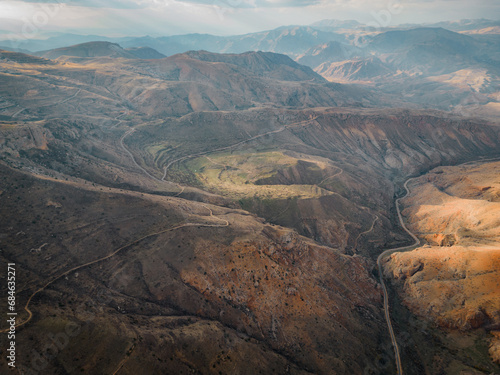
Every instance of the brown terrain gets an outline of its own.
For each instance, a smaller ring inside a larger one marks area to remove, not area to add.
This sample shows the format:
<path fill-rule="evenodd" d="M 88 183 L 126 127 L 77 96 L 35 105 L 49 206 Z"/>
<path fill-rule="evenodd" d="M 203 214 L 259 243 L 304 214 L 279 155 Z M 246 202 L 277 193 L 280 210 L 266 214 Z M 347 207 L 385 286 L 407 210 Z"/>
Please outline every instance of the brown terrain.
<path fill-rule="evenodd" d="M 13 52 L 0 51 L 0 240 L 2 261 L 16 263 L 18 278 L 18 348 L 32 348 L 36 352 L 19 351 L 19 364 L 44 374 L 87 373 L 91 374 L 184 373 L 220 374 L 239 373 L 389 374 L 396 371 L 383 311 L 382 292 L 377 280 L 376 259 L 383 249 L 411 244 L 411 240 L 399 224 L 393 202 L 407 176 L 419 174 L 437 166 L 499 155 L 500 129 L 495 123 L 437 111 L 391 108 L 391 99 L 367 89 L 331 83 L 285 56 L 269 53 L 219 54 L 191 52 L 155 60 L 131 58 L 115 46 L 103 45 L 45 53 L 55 61 Z M 406 374 L 420 374 L 420 357 L 408 355 L 418 344 L 404 352 Z M 462 352 L 450 352 L 447 358 L 463 367 Z M 476 368 L 484 364 L 483 356 L 466 361 Z M 434 241 L 458 241 L 447 233 Z M 487 306 L 481 324 L 490 325 Z M 480 193 L 491 198 L 495 187 Z M 467 232 L 457 230 L 458 238 L 468 238 Z M 488 361 L 485 369 L 498 369 Z M 482 356 L 484 347 L 473 345 Z"/>
<path fill-rule="evenodd" d="M 453 332 L 480 332 L 484 330 L 490 332 L 490 355 L 494 361 L 499 362 L 500 290 L 500 162 L 470 164 L 454 167 L 439 167 L 409 184 L 411 194 L 403 200 L 403 214 L 406 218 L 409 229 L 425 240 L 426 245 L 409 252 L 392 254 L 386 266 L 386 272 L 393 277 L 404 304 L 413 312 Z"/>
<path fill-rule="evenodd" d="M 2 167 L 2 259 L 17 264 L 19 310 L 31 294 L 51 279 L 57 280 L 36 295 L 29 307 L 35 317 L 17 333 L 18 347 L 30 347 L 43 355 L 47 345 L 47 335 L 62 333 L 69 324 L 79 328 L 79 333 L 60 352 L 55 363 L 38 362 L 29 352 L 21 351 L 19 362 L 36 370 L 36 366 L 43 367 L 43 373 L 75 372 L 80 370 L 90 373 L 112 373 L 123 358 L 128 358 L 127 366 L 121 373 L 189 372 L 194 369 L 203 373 L 225 373 L 237 370 L 242 373 L 270 372 L 272 368 L 278 373 L 326 373 L 332 368 L 337 373 L 361 373 L 364 365 L 375 357 L 383 319 L 379 310 L 380 289 L 370 275 L 366 259 L 342 255 L 339 251 L 318 245 L 288 229 L 267 224 L 243 211 L 223 208 L 183 200 L 34 177 Z M 115 256 L 56 278 L 68 270 L 120 250 Z M 24 202 L 24 211 L 18 208 L 18 201 Z M 16 210 L 15 220 L 6 214 Z M 22 313 L 18 319 L 26 319 L 28 314 Z M 75 356 L 77 348 L 87 348 Z"/>

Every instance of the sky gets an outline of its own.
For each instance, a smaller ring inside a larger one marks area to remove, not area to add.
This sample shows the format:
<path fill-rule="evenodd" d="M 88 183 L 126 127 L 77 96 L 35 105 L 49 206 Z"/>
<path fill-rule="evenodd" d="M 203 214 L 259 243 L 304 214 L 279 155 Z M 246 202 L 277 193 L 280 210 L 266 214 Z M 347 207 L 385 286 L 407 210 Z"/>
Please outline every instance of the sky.
<path fill-rule="evenodd" d="M 137 36 L 148 35 L 155 36 L 194 33 L 206 33 L 218 35 L 234 35 L 272 29 L 284 25 L 305 25 L 324 19 L 355 20 L 375 26 L 391 26 L 403 23 L 427 23 L 468 18 L 477 18 L 500 19 L 500 0 L 494 0 L 24 0 L 0 0 L 0 35 L 14 34 L 27 39 L 42 38 L 50 33 L 61 32 L 107 36 Z"/>

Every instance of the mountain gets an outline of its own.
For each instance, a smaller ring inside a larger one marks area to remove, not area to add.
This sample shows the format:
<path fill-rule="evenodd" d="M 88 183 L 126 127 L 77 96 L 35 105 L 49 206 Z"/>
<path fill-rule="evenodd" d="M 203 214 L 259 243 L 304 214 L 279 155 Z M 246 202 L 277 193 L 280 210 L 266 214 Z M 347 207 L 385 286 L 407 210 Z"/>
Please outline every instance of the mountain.
<path fill-rule="evenodd" d="M 402 30 L 419 28 L 423 27 L 430 28 L 441 28 L 459 33 L 469 34 L 478 33 L 482 31 L 486 33 L 489 29 L 493 34 L 495 29 L 500 26 L 500 21 L 496 20 L 482 19 L 460 19 L 462 20 L 450 21 L 445 21 L 434 23 L 412 24 L 400 24 L 392 26 L 379 28 L 384 32 L 394 30 Z M 346 20 L 327 19 L 310 24 L 311 27 L 325 31 L 333 31 L 341 33 L 351 33 L 356 30 L 367 28 L 367 25 L 358 22 L 354 20 Z"/>
<path fill-rule="evenodd" d="M 88 58 L 71 58 L 72 62 L 88 65 L 87 67 L 80 65 L 78 69 L 70 69 L 62 64 L 55 64 L 50 60 L 42 60 L 54 64 L 53 69 L 46 74 L 53 80 L 58 81 L 60 75 L 66 75 L 80 84 L 77 88 L 87 89 L 101 96 L 110 89 L 129 106 L 136 107 L 139 111 L 151 116 L 182 116 L 194 111 L 231 110 L 273 105 L 303 107 L 355 105 L 360 106 L 381 103 L 384 99 L 375 97 L 369 90 L 329 83 L 309 68 L 298 64 L 286 56 L 272 53 L 252 52 L 238 55 L 230 54 L 215 54 L 207 52 L 190 52 L 161 59 L 148 60 L 124 58 L 118 59 L 112 56 L 123 56 L 124 50 L 113 44 L 98 43 L 88 45 L 72 47 L 67 50 L 50 52 L 42 55 L 58 56 L 67 53 L 85 55 L 89 54 L 88 47 L 99 46 L 98 50 L 92 48 L 91 53 L 103 55 L 104 57 Z M 50 96 L 61 95 L 57 87 L 46 85 L 39 85 L 40 100 L 50 102 Z M 25 88 L 37 83 L 28 76 L 21 75 L 6 82 L 6 88 L 15 83 Z M 31 113 L 30 108 L 34 103 L 29 101 L 18 104 L 27 109 L 21 113 L 26 116 L 37 116 L 37 112 Z M 119 74 L 109 75 L 105 64 L 111 64 Z M 87 83 L 89 79 L 97 85 L 89 88 Z M 51 107 L 43 107 L 44 112 L 51 111 Z M 96 65 L 101 67 L 95 72 Z M 64 100 L 64 93 L 60 100 Z M 130 52 L 125 51 L 128 57 Z M 62 110 L 56 107 L 55 111 Z"/>
<path fill-rule="evenodd" d="M 6 46 L 1 46 L 0 44 L 0 49 L 3 50 L 7 51 L 18 52 L 26 54 L 30 54 L 31 52 L 27 50 L 20 48 L 14 48 Z"/>
<path fill-rule="evenodd" d="M 82 35 L 67 33 L 60 33 L 57 35 L 48 35 L 44 38 L 38 39 L 21 39 L 19 40 L 15 38 L 2 41 L 0 44 L 14 48 L 19 48 L 32 53 L 36 51 L 46 51 L 89 42 L 98 41 L 117 42 L 119 41 L 104 36 L 92 35 Z M 125 38 L 126 41 L 129 38 Z"/>
<path fill-rule="evenodd" d="M 268 52 L 250 52 L 239 54 L 216 54 L 203 51 L 191 51 L 184 54 L 180 55 L 175 58 L 187 57 L 206 62 L 230 64 L 246 69 L 259 76 L 263 76 L 275 79 L 287 81 L 306 81 L 324 82 L 324 79 L 311 69 L 299 64 L 286 55 L 279 54 Z"/>
<path fill-rule="evenodd" d="M 26 51 L 45 51 L 93 41 L 105 41 L 119 44 L 125 48 L 134 47 L 150 47 L 167 56 L 186 52 L 190 50 L 205 50 L 218 53 L 238 53 L 260 50 L 270 52 L 283 53 L 295 58 L 318 45 L 335 41 L 345 43 L 354 43 L 356 36 L 360 34 L 366 26 L 356 21 L 331 20 L 327 19 L 307 26 L 285 26 L 272 30 L 233 36 L 218 36 L 207 34 L 192 34 L 156 37 L 147 36 L 141 37 L 122 37 L 116 38 L 94 35 L 81 35 L 66 33 L 56 35 L 47 34 L 45 39 L 7 40 L 0 41 L 0 45 L 4 45 L 6 49 L 16 49 Z M 400 25 L 389 28 L 381 28 L 381 32 L 420 28 L 424 26 L 428 28 L 443 28 L 452 31 L 477 35 L 495 35 L 498 26 L 498 21 L 484 20 L 462 20 L 453 22 L 443 22 L 434 24 L 420 25 L 412 24 Z"/>
<path fill-rule="evenodd" d="M 279 28 L 270 31 L 245 35 L 232 40 L 232 45 L 228 52 L 241 52 L 251 50 L 259 50 L 280 53 L 295 57 L 305 52 L 312 46 L 333 41 L 344 41 L 343 36 L 335 33 L 318 30 L 312 27 L 298 26 L 292 26 Z"/>
<path fill-rule="evenodd" d="M 328 42 L 328 43 L 316 46 L 308 50 L 303 54 L 297 57 L 296 61 L 301 64 L 314 68 L 326 62 L 337 62 L 365 56 L 365 51 L 361 48 L 347 44 L 338 42 Z"/>
<path fill-rule="evenodd" d="M 343 20 L 329 19 L 325 19 L 311 24 L 309 25 L 312 27 L 320 30 L 327 31 L 350 30 L 360 28 L 364 25 L 354 20 Z"/>
<path fill-rule="evenodd" d="M 141 103 L 141 108 L 146 109 L 148 114 L 183 115 L 193 111 L 231 110 L 258 107 L 264 105 L 278 105 L 302 107 L 352 105 L 370 105 L 371 101 L 379 103 L 380 99 L 374 97 L 370 91 L 329 83 L 309 68 L 298 64 L 286 56 L 272 53 L 254 52 L 239 54 L 215 54 L 204 51 L 180 54 L 157 60 L 145 60 L 123 64 L 123 70 L 141 74 L 143 79 L 135 86 L 119 87 L 120 81 L 109 83 L 131 102 Z"/>
<path fill-rule="evenodd" d="M 149 47 L 133 47 L 131 48 L 127 48 L 124 50 L 131 53 L 136 57 L 142 59 L 158 59 L 165 58 L 166 56 L 153 49 Z"/>
<path fill-rule="evenodd" d="M 54 65 L 55 63 L 47 59 L 34 56 L 23 53 L 4 50 L 0 49 L 0 60 L 5 63 L 13 62 L 14 63 L 26 64 L 45 65 Z"/>
<path fill-rule="evenodd" d="M 455 71 L 464 66 L 469 66 L 474 62 L 474 58 L 481 49 L 480 43 L 468 36 L 456 33 L 440 28 L 419 28 L 417 29 L 398 31 L 389 31 L 378 35 L 374 37 L 369 46 L 370 50 L 375 51 L 380 54 L 388 54 L 386 61 L 394 64 L 406 70 L 409 70 L 417 68 L 422 71 L 431 73 Z"/>
<path fill-rule="evenodd" d="M 471 331 L 481 328 L 493 333 L 489 344 L 491 357 L 498 363 L 500 359 L 498 349 L 500 343 L 497 331 L 500 327 L 500 301 L 496 285 L 500 277 L 500 249 L 496 244 L 500 241 L 498 227 L 498 213 L 500 209 L 500 185 L 497 177 L 500 172 L 500 162 L 474 163 L 458 167 L 441 167 L 433 170 L 423 178 L 416 179 L 410 186 L 413 194 L 404 200 L 404 211 L 409 227 L 427 243 L 409 252 L 394 254 L 386 265 L 386 272 L 394 278 L 399 292 L 406 306 L 419 316 L 426 316 L 434 323 L 446 329 L 458 329 L 462 331 Z"/>
<path fill-rule="evenodd" d="M 205 34 L 193 34 L 154 38 L 148 37 L 129 40 L 121 43 L 125 47 L 149 46 L 166 55 L 171 55 L 185 52 L 191 50 L 205 50 L 218 53 L 241 53 L 249 51 L 262 51 L 286 54 L 292 57 L 296 57 L 315 45 L 332 41 L 344 41 L 344 36 L 328 31 L 323 31 L 307 26 L 287 26 L 268 31 L 254 33 L 236 36 L 222 37 Z"/>
<path fill-rule="evenodd" d="M 427 25 L 425 26 L 432 27 L 438 27 L 446 29 L 451 31 L 460 32 L 466 34 L 471 34 L 480 32 L 482 30 L 494 30 L 500 26 L 500 21 L 496 20 L 480 19 L 462 19 L 464 20 L 453 21 L 449 21 L 441 22 Z"/>
<path fill-rule="evenodd" d="M 158 59 L 166 57 L 150 47 L 140 47 L 124 49 L 119 45 L 115 43 L 97 41 L 93 41 L 68 47 L 60 48 L 54 50 L 37 52 L 36 55 L 49 59 L 56 59 L 63 56 L 85 58 L 108 57 L 114 58 L 119 57 L 133 59 L 137 58 L 144 59 Z"/>
<path fill-rule="evenodd" d="M 323 63 L 316 68 L 317 73 L 331 81 L 337 82 L 370 81 L 384 79 L 384 77 L 391 77 L 396 73 L 395 69 L 390 65 L 382 62 L 379 58 L 375 57 L 364 59 L 357 59 L 328 63 Z"/>
<path fill-rule="evenodd" d="M 40 51 L 35 54 L 39 56 L 50 59 L 56 59 L 63 56 L 87 58 L 104 57 L 113 57 L 136 58 L 134 54 L 125 50 L 117 44 L 108 42 L 102 42 L 98 41 L 96 42 L 90 42 L 57 49 L 48 51 Z"/>
<path fill-rule="evenodd" d="M 231 43 L 227 37 L 223 37 L 206 34 L 189 34 L 185 35 L 161 37 L 156 38 L 148 36 L 137 38 L 131 38 L 127 40 L 119 43 L 126 48 L 143 47 L 149 47 L 154 49 L 167 56 L 186 52 L 192 50 L 206 50 L 212 52 L 226 52 Z"/>
<path fill-rule="evenodd" d="M 376 35 L 371 35 L 363 49 L 349 44 L 333 42 L 316 46 L 297 58 L 298 62 L 308 65 L 325 78 L 333 82 L 354 83 L 376 88 L 380 93 L 398 96 L 405 101 L 428 107 L 485 117 L 494 120 L 498 118 L 500 106 L 498 100 L 500 76 L 500 39 L 495 35 L 479 35 L 471 36 L 458 33 L 441 28 L 419 28 L 414 29 L 384 30 Z"/>

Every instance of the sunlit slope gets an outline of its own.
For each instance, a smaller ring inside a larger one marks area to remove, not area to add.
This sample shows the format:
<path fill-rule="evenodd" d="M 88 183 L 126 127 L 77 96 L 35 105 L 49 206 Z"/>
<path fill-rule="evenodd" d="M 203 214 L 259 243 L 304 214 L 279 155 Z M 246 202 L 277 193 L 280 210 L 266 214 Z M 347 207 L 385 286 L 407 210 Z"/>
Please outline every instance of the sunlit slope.
<path fill-rule="evenodd" d="M 402 295 L 406 304 L 417 314 L 430 318 L 441 326 L 465 330 L 479 328 L 494 330 L 500 328 L 500 162 L 456 167 L 441 167 L 434 170 L 411 185 L 412 195 L 403 201 L 404 209 L 403 214 L 407 218 L 410 228 L 429 244 L 410 252 L 393 254 L 386 268 L 402 287 Z M 493 349 L 490 354 L 498 361 L 498 356 Z"/>

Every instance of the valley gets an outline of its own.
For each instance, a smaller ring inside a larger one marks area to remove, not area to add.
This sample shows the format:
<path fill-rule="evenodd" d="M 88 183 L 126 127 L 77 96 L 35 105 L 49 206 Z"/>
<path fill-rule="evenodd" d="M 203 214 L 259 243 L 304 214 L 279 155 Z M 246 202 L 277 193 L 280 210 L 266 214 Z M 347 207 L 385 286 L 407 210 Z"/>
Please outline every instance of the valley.
<path fill-rule="evenodd" d="M 0 48 L 0 260 L 17 264 L 17 343 L 19 371 L 29 374 L 364 374 L 499 374 L 499 188 L 500 127 L 497 119 L 498 85 L 495 24 L 485 22 L 453 24 L 415 28 L 405 26 L 368 35 L 369 44 L 363 49 L 353 43 L 360 34 L 359 24 L 341 21 L 281 29 L 238 37 L 185 36 L 96 41 L 53 47 L 50 40 L 29 42 L 44 48 L 28 53 Z M 11 373 L 4 358 L 0 359 L 0 373 Z M 0 329 L 4 335 L 8 323 L 2 320 Z M 0 299 L 0 309 L 6 309 L 6 299 Z"/>

